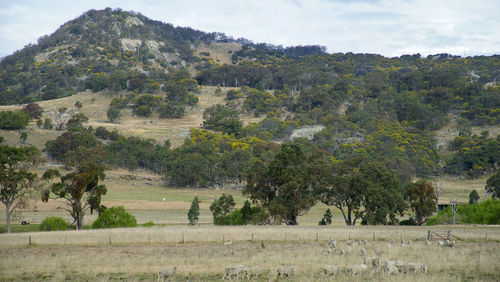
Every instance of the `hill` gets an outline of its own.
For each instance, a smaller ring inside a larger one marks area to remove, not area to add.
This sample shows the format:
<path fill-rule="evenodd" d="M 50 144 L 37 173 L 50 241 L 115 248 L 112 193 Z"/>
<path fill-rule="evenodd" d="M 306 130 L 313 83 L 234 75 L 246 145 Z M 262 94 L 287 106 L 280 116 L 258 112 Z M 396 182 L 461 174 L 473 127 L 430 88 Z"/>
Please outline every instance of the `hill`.
<path fill-rule="evenodd" d="M 64 24 L 53 33 L 3 59 L 0 65 L 0 113 L 19 109 L 35 101 L 44 109 L 41 117 L 34 117 L 27 126 L 12 131 L 8 126 L 0 131 L 5 143 L 12 145 L 34 145 L 44 150 L 51 161 L 63 164 L 70 169 L 87 160 L 102 162 L 115 171 L 144 170 L 161 176 L 165 184 L 177 187 L 241 188 L 256 161 L 268 162 L 279 149 L 281 143 L 292 139 L 305 148 L 316 148 L 334 164 L 361 156 L 386 168 L 396 175 L 402 186 L 417 178 L 429 178 L 446 184 L 443 200 L 451 198 L 453 193 L 465 202 L 471 189 L 481 191 L 488 176 L 497 170 L 500 159 L 500 88 L 495 84 L 500 75 L 500 55 L 464 57 L 442 54 L 425 57 L 418 54 L 389 58 L 373 54 L 329 54 L 319 45 L 285 47 L 230 38 L 220 33 L 208 33 L 155 21 L 137 13 L 107 9 L 88 11 L 78 18 Z M 125 195 L 102 200 L 133 206 Z M 106 184 L 118 192 L 121 183 L 111 181 Z M 160 201 L 160 196 L 146 201 L 145 206 Z M 312 210 L 318 217 L 324 205 Z M 182 208 L 189 204 L 189 200 L 183 199 Z M 20 138 L 22 133 L 27 133 L 27 140 Z M 126 192 L 135 195 L 132 186 Z M 51 120 L 55 127 L 45 126 Z M 189 196 L 198 195 L 195 189 Z"/>

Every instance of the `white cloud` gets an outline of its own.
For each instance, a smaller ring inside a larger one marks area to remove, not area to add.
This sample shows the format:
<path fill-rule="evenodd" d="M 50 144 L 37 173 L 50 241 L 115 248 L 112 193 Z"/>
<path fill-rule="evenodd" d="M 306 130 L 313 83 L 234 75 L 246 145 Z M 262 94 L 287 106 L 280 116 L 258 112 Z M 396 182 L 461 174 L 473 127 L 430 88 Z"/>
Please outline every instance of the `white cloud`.
<path fill-rule="evenodd" d="M 410 53 L 430 54 L 443 52 L 468 55 L 500 53 L 500 17 L 496 14 L 500 9 L 500 2 L 493 0 L 459 1 L 415 0 L 379 0 L 375 1 L 321 0 L 274 0 L 232 1 L 216 0 L 210 1 L 196 0 L 144 1 L 122 0 L 99 1 L 93 0 L 79 2 L 58 0 L 32 1 L 9 1 L 0 8 L 0 56 L 5 56 L 29 43 L 33 43 L 40 35 L 52 33 L 58 26 L 90 9 L 117 8 L 139 12 L 153 19 L 171 23 L 180 26 L 188 26 L 208 32 L 216 31 L 237 37 L 244 37 L 253 41 L 284 45 L 315 44 L 327 46 L 329 52 L 379 53 L 388 56 L 397 56 Z"/>

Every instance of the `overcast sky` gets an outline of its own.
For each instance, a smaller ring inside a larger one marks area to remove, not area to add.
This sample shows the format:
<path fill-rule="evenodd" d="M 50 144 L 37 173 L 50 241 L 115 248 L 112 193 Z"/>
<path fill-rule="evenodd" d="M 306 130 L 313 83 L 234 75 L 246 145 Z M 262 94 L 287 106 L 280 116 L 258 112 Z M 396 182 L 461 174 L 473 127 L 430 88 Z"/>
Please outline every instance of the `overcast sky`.
<path fill-rule="evenodd" d="M 38 37 L 54 32 L 63 23 L 77 17 L 89 9 L 118 8 L 135 11 L 153 19 L 171 23 L 177 26 L 187 26 L 207 32 L 223 32 L 236 38 L 243 37 L 256 42 L 264 42 L 286 46 L 295 45 L 325 45 L 330 53 L 337 52 L 373 53 L 391 56 L 419 53 L 424 55 L 440 53 L 449 53 L 457 55 L 500 54 L 500 0 L 393 0 L 274 0 L 225 1 L 221 0 L 88 0 L 78 1 L 56 0 L 0 0 L 0 57 L 8 55 L 30 43 L 35 43 Z"/>

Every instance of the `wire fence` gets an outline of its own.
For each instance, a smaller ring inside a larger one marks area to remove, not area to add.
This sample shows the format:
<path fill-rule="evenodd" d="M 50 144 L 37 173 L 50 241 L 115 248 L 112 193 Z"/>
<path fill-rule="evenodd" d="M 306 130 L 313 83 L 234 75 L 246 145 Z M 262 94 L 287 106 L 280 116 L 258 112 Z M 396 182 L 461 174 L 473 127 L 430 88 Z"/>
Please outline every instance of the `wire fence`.
<path fill-rule="evenodd" d="M 148 244 L 174 244 L 207 243 L 233 244 L 239 242 L 299 242 L 303 241 L 323 243 L 332 238 L 341 242 L 352 239 L 360 241 L 364 240 L 372 241 L 402 240 L 425 241 L 429 230 L 425 227 L 387 227 L 383 226 L 365 227 L 348 227 L 276 226 L 208 227 L 194 227 L 161 227 L 139 228 L 126 228 L 91 230 L 43 232 L 0 234 L 0 247 L 64 245 L 79 245 L 84 246 L 107 245 Z M 447 231 L 451 229 L 453 233 L 465 240 L 474 241 L 482 241 L 487 240 L 500 241 L 500 226 L 490 227 L 480 226 L 476 227 L 468 226 L 454 227 L 444 226 L 440 228 L 433 228 L 433 230 Z"/>

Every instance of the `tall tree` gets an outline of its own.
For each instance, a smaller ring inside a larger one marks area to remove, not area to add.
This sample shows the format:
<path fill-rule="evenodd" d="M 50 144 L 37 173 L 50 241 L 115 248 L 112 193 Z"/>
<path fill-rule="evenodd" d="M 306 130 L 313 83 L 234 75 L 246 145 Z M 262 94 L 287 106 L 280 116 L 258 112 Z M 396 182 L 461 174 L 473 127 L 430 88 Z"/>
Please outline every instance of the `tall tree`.
<path fill-rule="evenodd" d="M 322 191 L 321 199 L 324 204 L 334 206 L 340 210 L 343 215 L 346 225 L 355 225 L 358 219 L 363 219 L 363 224 L 395 224 L 397 221 L 395 216 L 406 208 L 398 177 L 381 163 L 370 161 L 361 155 L 357 155 L 343 161 L 337 162 L 332 169 L 332 174 L 329 180 L 329 186 Z"/>
<path fill-rule="evenodd" d="M 285 223 L 289 225 L 296 225 L 298 216 L 306 213 L 317 201 L 323 178 L 322 176 L 326 162 L 322 153 L 314 148 L 305 144 L 291 143 L 284 143 L 270 162 L 258 161 L 254 163 L 247 179 L 247 185 L 243 193 L 250 196 L 252 200 L 268 210 L 276 223 Z"/>
<path fill-rule="evenodd" d="M 65 210 L 69 213 L 76 223 L 77 229 L 82 229 L 84 216 L 87 210 L 91 208 L 99 210 L 102 195 L 106 194 L 107 190 L 105 185 L 99 185 L 99 181 L 105 179 L 104 166 L 91 162 L 85 162 L 80 165 L 77 171 L 69 173 L 61 177 L 60 182 L 52 184 L 50 191 L 46 190 L 43 200 L 47 201 L 48 199 L 49 192 L 52 192 L 56 198 L 60 198 L 64 200 L 66 206 Z"/>
<path fill-rule="evenodd" d="M 190 225 L 194 225 L 198 222 L 199 214 L 200 214 L 199 209 L 199 203 L 197 195 L 193 200 L 191 206 L 190 210 L 188 212 L 188 218 Z"/>
<path fill-rule="evenodd" d="M 18 148 L 4 145 L 0 147 L 0 201 L 5 205 L 7 226 L 7 231 L 11 233 L 11 214 L 17 209 L 24 207 L 29 196 L 32 196 L 36 188 L 33 184 L 37 177 L 37 175 L 27 170 L 37 166 L 41 160 L 41 153 L 36 147 L 24 147 Z"/>
<path fill-rule="evenodd" d="M 434 187 L 432 183 L 424 180 L 421 180 L 415 183 L 411 183 L 407 185 L 406 193 L 406 197 L 408 201 L 410 206 L 414 213 L 414 220 L 417 225 L 422 225 L 430 215 L 431 216 L 436 209 L 436 205 L 434 197 L 435 193 L 434 191 Z"/>
<path fill-rule="evenodd" d="M 498 198 L 500 198 L 500 171 L 499 169 L 496 173 L 489 178 L 487 180 L 486 184 L 485 189 L 488 194 L 491 194 L 493 199 Z"/>

